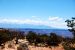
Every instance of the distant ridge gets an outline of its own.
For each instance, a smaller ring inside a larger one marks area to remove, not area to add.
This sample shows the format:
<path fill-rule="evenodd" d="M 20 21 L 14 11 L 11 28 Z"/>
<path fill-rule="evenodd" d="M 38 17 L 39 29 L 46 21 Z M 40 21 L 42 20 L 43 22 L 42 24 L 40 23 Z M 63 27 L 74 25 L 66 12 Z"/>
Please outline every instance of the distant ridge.
<path fill-rule="evenodd" d="M 17 30 L 24 31 L 26 34 L 28 31 L 32 31 L 38 33 L 44 34 L 48 34 L 52 32 L 62 36 L 66 36 L 64 37 L 68 36 L 66 37 L 72 37 L 72 33 L 66 29 L 39 29 L 27 28 L 22 28 L 24 29 L 21 28 Z"/>
<path fill-rule="evenodd" d="M 25 24 L 20 24 L 22 25 L 18 24 L 13 24 L 1 23 L 0 26 L 0 28 L 20 28 L 24 29 L 22 28 L 29 29 L 58 29 L 60 28 L 56 28 L 48 26 L 41 25 L 37 25 Z"/>
<path fill-rule="evenodd" d="M 66 37 L 72 37 L 72 33 L 69 31 L 67 30 L 69 29 L 52 29 L 54 28 L 48 29 L 44 29 L 32 28 L 2 28 L 0 29 L 4 29 L 16 31 L 24 31 L 22 32 L 29 33 L 27 32 L 32 31 L 38 33 L 44 34 L 48 34 L 52 32 L 62 36 L 66 36 L 64 37 L 68 36 Z"/>

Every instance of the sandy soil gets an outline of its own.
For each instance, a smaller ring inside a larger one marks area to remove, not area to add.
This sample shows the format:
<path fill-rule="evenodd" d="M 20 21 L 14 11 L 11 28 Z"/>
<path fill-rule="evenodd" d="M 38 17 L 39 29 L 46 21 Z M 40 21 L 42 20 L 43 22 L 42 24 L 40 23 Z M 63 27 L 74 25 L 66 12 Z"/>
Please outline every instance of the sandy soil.
<path fill-rule="evenodd" d="M 32 46 L 28 48 L 30 49 L 28 50 L 64 50 L 62 46 L 54 47 L 51 48 L 47 47 L 36 47 Z"/>
<path fill-rule="evenodd" d="M 57 47 L 53 48 L 55 47 L 52 48 L 42 47 L 30 47 L 29 50 L 65 50 L 63 48 Z M 2 50 L 18 50 L 15 48 L 16 49 L 10 48 L 5 48 Z"/>
<path fill-rule="evenodd" d="M 63 45 L 59 45 L 58 47 L 50 47 L 52 48 L 46 47 L 40 47 L 30 46 L 31 45 L 28 46 L 29 50 L 64 50 L 62 46 Z M 11 44 L 12 44 L 12 48 L 9 48 L 8 46 L 10 43 L 11 42 L 7 42 L 5 45 L 5 47 L 6 48 L 2 49 L 1 48 L 0 46 L 0 50 L 13 50 L 17 50 L 17 48 L 19 45 L 20 44 L 16 45 L 15 45 L 13 41 Z M 19 44 L 27 42 L 24 40 L 18 40 L 22 43 Z"/>

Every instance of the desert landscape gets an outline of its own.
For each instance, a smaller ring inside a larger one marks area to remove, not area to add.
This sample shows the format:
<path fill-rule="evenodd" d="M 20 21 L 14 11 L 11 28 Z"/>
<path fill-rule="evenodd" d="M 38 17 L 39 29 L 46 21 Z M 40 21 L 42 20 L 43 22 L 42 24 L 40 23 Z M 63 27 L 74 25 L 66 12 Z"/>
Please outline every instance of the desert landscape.
<path fill-rule="evenodd" d="M 52 48 L 48 47 L 39 47 L 28 45 L 28 49 L 25 48 L 27 47 L 23 48 L 23 47 L 19 49 L 17 49 L 20 45 L 21 44 L 26 44 L 28 42 L 24 40 L 26 39 L 21 39 L 20 41 L 19 39 L 19 44 L 15 45 L 14 41 L 11 41 L 11 44 L 10 43 L 10 42 L 7 42 L 4 47 L 5 48 L 1 48 L 0 46 L 0 50 L 64 50 L 63 46 L 60 44 L 59 46 L 55 47 L 50 47 Z M 9 45 L 11 45 L 10 48 Z"/>
<path fill-rule="evenodd" d="M 75 0 L 0 0 L 0 50 L 75 50 Z"/>
<path fill-rule="evenodd" d="M 30 31 L 26 34 L 23 34 L 25 33 L 17 30 L 16 32 L 13 28 L 13 30 L 11 29 L 7 29 L 1 28 L 0 31 L 0 50 L 72 50 L 70 49 L 74 50 L 75 48 L 75 43 L 73 38 L 66 37 L 60 36 L 54 33 L 50 33 L 50 35 L 44 34 L 36 34 L 36 32 Z"/>

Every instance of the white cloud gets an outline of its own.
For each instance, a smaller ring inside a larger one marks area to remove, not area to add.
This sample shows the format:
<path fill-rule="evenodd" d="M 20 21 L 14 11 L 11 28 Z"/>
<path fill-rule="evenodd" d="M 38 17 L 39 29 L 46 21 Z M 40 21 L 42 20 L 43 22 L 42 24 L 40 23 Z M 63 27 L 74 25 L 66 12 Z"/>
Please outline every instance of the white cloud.
<path fill-rule="evenodd" d="M 39 18 L 39 19 L 36 20 L 33 16 L 33 19 L 29 19 L 29 18 L 28 19 L 0 19 L 0 23 L 9 23 L 9 24 L 31 24 L 31 25 L 44 25 L 44 26 L 55 27 L 55 28 L 67 28 L 66 23 L 64 22 L 64 18 L 60 18 L 60 17 L 49 17 L 48 20 L 42 20 L 42 19 Z M 41 19 L 39 20 L 39 19 Z"/>
<path fill-rule="evenodd" d="M 49 16 L 48 20 L 50 21 L 50 26 L 57 28 L 67 28 L 65 21 L 65 19 L 60 17 L 53 17 Z"/>
<path fill-rule="evenodd" d="M 49 20 L 52 21 L 59 21 L 63 20 L 63 18 L 57 17 L 53 17 L 49 16 Z"/>

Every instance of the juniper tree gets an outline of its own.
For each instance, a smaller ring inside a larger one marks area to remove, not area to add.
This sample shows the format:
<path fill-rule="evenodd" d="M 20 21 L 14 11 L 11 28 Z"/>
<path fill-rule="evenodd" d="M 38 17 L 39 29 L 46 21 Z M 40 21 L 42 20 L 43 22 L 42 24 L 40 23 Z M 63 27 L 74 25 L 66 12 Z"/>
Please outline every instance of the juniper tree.
<path fill-rule="evenodd" d="M 69 20 L 69 19 L 64 22 L 67 22 L 67 26 L 70 28 L 68 29 L 71 33 L 72 32 L 74 40 L 75 38 L 75 18 L 73 16 L 71 20 Z"/>
<path fill-rule="evenodd" d="M 75 18 L 73 16 L 72 19 L 69 20 L 69 19 L 64 22 L 67 22 L 67 26 L 70 28 L 68 29 L 71 33 L 72 31 L 73 37 L 73 38 L 70 43 L 69 39 L 64 43 L 63 44 L 64 49 L 67 50 L 75 50 L 75 47 L 71 46 L 70 44 L 72 44 L 73 46 L 73 44 L 75 41 Z"/>

